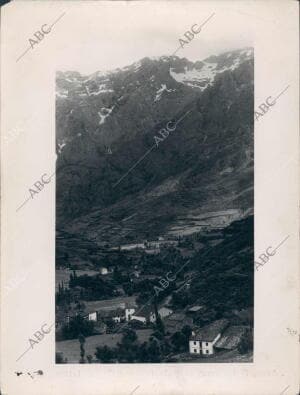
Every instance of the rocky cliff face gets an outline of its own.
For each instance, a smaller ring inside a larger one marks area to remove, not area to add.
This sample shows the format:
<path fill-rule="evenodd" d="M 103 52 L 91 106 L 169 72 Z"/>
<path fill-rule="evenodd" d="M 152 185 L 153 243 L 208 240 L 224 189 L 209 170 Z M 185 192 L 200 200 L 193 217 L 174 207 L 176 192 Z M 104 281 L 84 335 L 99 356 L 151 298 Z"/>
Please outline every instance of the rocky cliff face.
<path fill-rule="evenodd" d="M 76 72 L 57 72 L 57 228 L 81 235 L 100 244 L 106 242 L 115 244 L 152 237 L 198 226 L 202 215 L 208 212 L 212 214 L 211 218 L 219 217 L 220 223 L 228 224 L 234 211 L 234 220 L 252 212 L 253 203 L 253 49 L 247 48 L 215 56 L 193 63 L 175 56 L 152 59 L 146 58 L 125 68 L 103 73 L 99 72 L 85 77 Z M 168 124 L 173 131 L 159 133 Z M 174 130 L 174 122 L 181 119 Z"/>

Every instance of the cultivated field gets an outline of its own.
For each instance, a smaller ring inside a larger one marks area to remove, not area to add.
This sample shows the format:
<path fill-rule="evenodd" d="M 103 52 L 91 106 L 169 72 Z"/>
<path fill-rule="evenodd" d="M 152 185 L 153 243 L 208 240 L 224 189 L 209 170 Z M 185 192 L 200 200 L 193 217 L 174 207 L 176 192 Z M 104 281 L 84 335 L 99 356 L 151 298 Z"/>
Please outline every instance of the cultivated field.
<path fill-rule="evenodd" d="M 116 334 L 107 334 L 91 336 L 86 338 L 85 347 L 86 355 L 90 355 L 95 358 L 94 354 L 97 346 L 102 346 L 106 345 L 109 347 L 116 347 L 117 343 L 121 341 L 122 336 L 121 332 Z M 64 357 L 68 359 L 68 363 L 78 363 L 80 359 L 80 345 L 78 339 L 68 340 L 64 341 L 56 342 L 56 352 L 62 352 Z M 143 330 L 137 330 L 136 333 L 138 337 L 139 342 L 142 343 L 148 340 L 152 332 L 152 329 L 145 329 Z"/>

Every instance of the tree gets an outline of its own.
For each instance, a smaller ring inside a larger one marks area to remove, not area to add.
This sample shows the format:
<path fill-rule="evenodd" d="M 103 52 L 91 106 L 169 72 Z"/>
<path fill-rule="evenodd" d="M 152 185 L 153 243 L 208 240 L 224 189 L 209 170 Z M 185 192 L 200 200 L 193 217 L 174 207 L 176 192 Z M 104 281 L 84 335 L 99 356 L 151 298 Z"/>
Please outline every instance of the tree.
<path fill-rule="evenodd" d="M 245 354 L 248 352 L 253 350 L 253 331 L 249 329 L 247 329 L 246 333 L 245 333 L 240 342 L 238 346 L 238 350 L 240 354 Z"/>
<path fill-rule="evenodd" d="M 136 332 L 132 329 L 126 329 L 124 332 L 122 340 L 122 343 L 127 345 L 128 344 L 134 343 L 137 339 L 137 337 Z"/>
<path fill-rule="evenodd" d="M 130 282 L 126 282 L 122 284 L 124 292 L 129 296 L 132 296 L 133 294 L 134 289 L 134 285 Z"/>
<path fill-rule="evenodd" d="M 197 325 L 204 326 L 208 324 L 209 324 L 215 320 L 216 320 L 217 314 L 218 313 L 214 310 L 216 309 L 207 309 L 199 316 L 195 319 L 195 322 Z"/>
<path fill-rule="evenodd" d="M 92 335 L 94 331 L 94 323 L 95 322 L 84 319 L 82 316 L 78 315 L 70 320 L 70 322 L 62 327 L 62 336 L 64 340 L 78 338 L 80 334 L 81 334 L 86 337 Z"/>
<path fill-rule="evenodd" d="M 106 321 L 107 329 L 110 333 L 113 331 L 116 326 L 115 320 L 114 322 L 112 319 L 113 318 L 110 318 Z"/>
<path fill-rule="evenodd" d="M 131 320 L 128 322 L 128 326 L 133 329 L 144 329 L 145 325 L 143 322 L 139 321 L 134 319 L 135 320 Z"/>
<path fill-rule="evenodd" d="M 79 286 L 85 289 L 85 296 L 87 300 L 95 300 L 100 299 L 104 297 L 108 297 L 112 296 L 115 290 L 113 284 L 103 280 L 99 274 L 92 276 L 85 274 L 78 277 L 75 271 L 70 276 L 69 284 L 70 288 L 74 288 L 75 286 Z"/>
<path fill-rule="evenodd" d="M 157 339 L 153 338 L 151 338 L 149 343 L 148 350 L 148 354 L 149 362 L 151 362 L 156 363 L 161 362 L 161 351 L 159 343 Z"/>
<path fill-rule="evenodd" d="M 56 304 L 61 306 L 65 306 L 69 304 L 70 304 L 71 300 L 70 290 L 64 288 L 63 280 L 58 286 L 58 292 L 56 292 Z"/>
<path fill-rule="evenodd" d="M 184 289 L 182 289 L 178 292 L 173 292 L 172 295 L 172 304 L 177 307 L 184 308 L 191 302 L 190 300 L 189 293 Z"/>
<path fill-rule="evenodd" d="M 80 345 L 80 357 L 81 355 L 80 363 L 85 363 L 85 347 L 84 349 L 85 337 L 81 334 L 79 334 L 78 338 Z"/>
<path fill-rule="evenodd" d="M 92 362 L 92 358 L 93 360 L 92 355 L 87 355 L 87 357 L 86 357 L 89 364 L 93 363 Z"/>
<path fill-rule="evenodd" d="M 102 347 L 97 347 L 96 350 L 95 355 L 97 359 L 98 360 L 104 363 L 107 363 L 112 361 L 112 360 L 115 356 L 115 351 L 107 346 L 106 345 Z"/>
<path fill-rule="evenodd" d="M 138 358 L 138 353 L 139 347 L 137 341 L 137 336 L 135 331 L 128 328 L 124 330 L 123 335 L 121 342 L 117 344 L 117 350 L 118 360 L 122 362 L 126 362 L 131 363 L 135 362 Z"/>
<path fill-rule="evenodd" d="M 65 264 L 68 264 L 69 262 L 69 254 L 66 252 L 65 251 L 64 258 Z"/>
<path fill-rule="evenodd" d="M 181 332 L 183 335 L 185 340 L 183 346 L 182 344 L 182 348 L 186 351 L 188 351 L 189 347 L 189 339 L 191 335 L 192 331 L 191 327 L 189 325 L 185 325 L 182 329 Z"/>
<path fill-rule="evenodd" d="M 160 316 L 158 314 L 158 317 L 156 321 L 156 327 L 159 332 L 163 335 L 165 334 L 165 327 L 162 320 Z"/>
<path fill-rule="evenodd" d="M 149 361 L 148 348 L 147 342 L 143 342 L 141 346 L 139 348 L 137 354 L 137 362 L 147 362 Z"/>
<path fill-rule="evenodd" d="M 186 338 L 189 339 L 190 335 L 191 337 L 192 330 L 190 326 L 189 325 L 185 325 L 182 329 L 181 331 Z"/>
<path fill-rule="evenodd" d="M 150 336 L 153 337 L 154 337 L 159 340 L 163 340 L 164 338 L 163 334 L 161 333 L 163 332 L 161 332 L 157 330 L 158 331 L 152 332 L 154 333 Z"/>
<path fill-rule="evenodd" d="M 115 284 L 117 285 L 122 284 L 123 280 L 123 278 L 120 268 L 117 266 L 116 266 L 113 273 L 113 279 Z"/>
<path fill-rule="evenodd" d="M 180 351 L 186 347 L 186 339 L 185 335 L 181 332 L 176 332 L 172 335 L 171 340 L 171 342 L 174 348 L 174 351 Z"/>
<path fill-rule="evenodd" d="M 86 306 L 85 305 L 83 302 L 78 301 L 77 303 L 76 301 L 76 304 L 75 309 L 81 311 L 79 310 L 84 311 Z"/>

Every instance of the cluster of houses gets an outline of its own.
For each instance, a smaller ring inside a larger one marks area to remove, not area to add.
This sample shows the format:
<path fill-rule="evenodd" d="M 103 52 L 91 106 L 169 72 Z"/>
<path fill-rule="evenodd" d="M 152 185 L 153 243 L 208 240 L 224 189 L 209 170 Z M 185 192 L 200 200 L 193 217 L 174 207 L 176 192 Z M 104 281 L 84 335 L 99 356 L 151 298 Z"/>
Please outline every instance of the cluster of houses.
<path fill-rule="evenodd" d="M 158 237 L 158 240 L 152 241 L 148 241 L 146 240 L 141 243 L 124 245 L 119 248 L 124 251 L 137 250 L 143 250 L 145 253 L 150 254 L 159 254 L 161 250 L 161 248 L 172 247 L 170 246 L 176 247 L 178 244 L 178 240 L 165 240 L 164 237 Z M 114 250 L 118 248 L 112 248 Z"/>
<path fill-rule="evenodd" d="M 104 300 L 85 302 L 81 314 L 85 319 L 97 323 L 107 323 L 107 321 L 112 321 L 115 323 L 134 321 L 144 324 L 153 323 L 156 321 L 156 315 L 158 314 L 163 321 L 168 332 L 173 333 L 182 329 L 183 326 L 188 325 L 192 325 L 193 321 L 192 317 L 187 316 L 183 313 L 174 313 L 171 308 L 164 306 L 158 306 L 156 314 L 154 307 L 149 305 L 145 305 L 141 307 L 137 305 L 135 296 L 127 297 L 123 296 L 108 300 Z M 66 324 L 72 318 L 80 313 L 73 308 L 73 313 L 69 313 L 65 319 Z"/>
<path fill-rule="evenodd" d="M 199 356 L 199 355 L 208 356 L 213 354 L 218 350 L 232 350 L 236 348 L 246 332 L 247 326 L 231 325 L 228 319 L 221 319 L 203 327 L 199 327 L 194 324 L 194 318 L 200 314 L 205 307 L 197 305 L 188 308 L 183 312 L 175 312 L 170 308 L 165 306 L 157 307 L 156 313 L 153 306 L 146 305 L 138 308 L 135 295 L 130 297 L 120 297 L 108 300 L 84 302 L 83 317 L 88 320 L 94 322 L 96 330 L 100 334 L 106 333 L 108 321 L 112 321 L 115 323 L 130 322 L 137 322 L 144 324 L 155 323 L 157 315 L 158 314 L 163 321 L 166 333 L 170 335 L 182 330 L 183 327 L 188 325 L 193 329 L 189 341 L 189 354 Z M 67 317 L 67 323 L 70 319 L 72 314 Z"/>
<path fill-rule="evenodd" d="M 194 354 L 211 355 L 217 350 L 232 350 L 237 348 L 242 338 L 245 334 L 247 329 L 245 326 L 230 326 L 228 319 L 221 319 L 212 323 L 201 328 L 195 329 L 192 332 L 189 342 L 189 350 L 190 354 Z"/>
<path fill-rule="evenodd" d="M 128 321 L 137 321 L 144 324 L 149 323 L 154 323 L 156 320 L 156 314 L 153 307 L 147 305 L 140 308 L 137 305 L 135 297 L 124 297 L 120 298 L 115 298 L 109 301 L 85 302 L 85 318 L 91 321 L 102 321 L 104 322 L 109 319 L 117 323 Z M 173 313 L 173 311 L 166 307 L 160 307 L 157 312 L 161 318 L 165 318 Z"/>

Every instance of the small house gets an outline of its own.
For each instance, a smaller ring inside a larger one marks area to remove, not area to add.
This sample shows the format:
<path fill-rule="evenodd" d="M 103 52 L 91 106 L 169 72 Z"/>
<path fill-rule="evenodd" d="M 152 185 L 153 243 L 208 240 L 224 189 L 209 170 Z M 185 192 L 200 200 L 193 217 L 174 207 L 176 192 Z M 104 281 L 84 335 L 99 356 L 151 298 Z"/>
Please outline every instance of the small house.
<path fill-rule="evenodd" d="M 147 305 L 140 308 L 138 308 L 131 318 L 144 323 L 146 324 L 148 322 L 154 323 L 156 321 L 156 317 L 154 309 L 152 306 L 147 306 Z"/>
<path fill-rule="evenodd" d="M 97 321 L 97 313 L 96 311 L 94 312 L 89 313 L 87 317 L 89 321 Z"/>
<path fill-rule="evenodd" d="M 118 297 L 113 299 L 94 301 L 85 302 L 85 309 L 86 318 L 91 321 L 97 321 L 104 318 L 108 318 L 112 319 L 116 322 L 120 322 L 124 318 L 126 318 L 126 305 L 130 304 L 135 305 L 135 297 Z"/>
<path fill-rule="evenodd" d="M 160 247 L 160 243 L 157 241 L 150 241 L 146 242 L 145 246 L 150 249 L 159 249 Z"/>
<path fill-rule="evenodd" d="M 107 267 L 100 267 L 100 269 L 99 270 L 101 275 L 107 275 L 108 274 L 108 270 Z"/>
<path fill-rule="evenodd" d="M 143 306 L 142 308 L 132 307 L 132 306 L 126 308 L 125 314 L 127 313 L 126 317 L 126 321 L 129 321 L 134 320 L 139 321 L 143 323 L 152 322 L 152 323 L 156 321 L 156 318 L 154 309 L 150 306 Z"/>
<path fill-rule="evenodd" d="M 159 315 L 162 319 L 166 317 L 167 317 L 173 313 L 173 310 L 170 309 L 166 307 L 162 307 L 158 309 L 158 313 Z"/>
<path fill-rule="evenodd" d="M 160 248 L 154 248 L 150 249 L 152 248 L 147 248 L 146 250 L 145 248 L 145 253 L 150 254 L 151 254 L 155 255 L 160 253 Z"/>
<path fill-rule="evenodd" d="M 126 321 L 130 321 L 132 316 L 135 312 L 136 310 L 136 304 L 134 303 L 126 303 L 125 306 L 125 319 Z"/>
<path fill-rule="evenodd" d="M 115 308 L 117 309 L 108 310 L 98 311 L 98 320 L 100 319 L 105 322 L 111 320 L 115 322 L 116 323 L 120 323 L 122 319 L 126 318 L 125 317 L 124 310 L 121 308 Z"/>
<path fill-rule="evenodd" d="M 214 354 L 214 347 L 216 343 L 221 337 L 222 334 L 228 326 L 229 322 L 227 319 L 221 319 L 203 327 L 193 331 L 189 341 L 189 349 L 191 354 L 195 354 L 210 355 Z"/>

